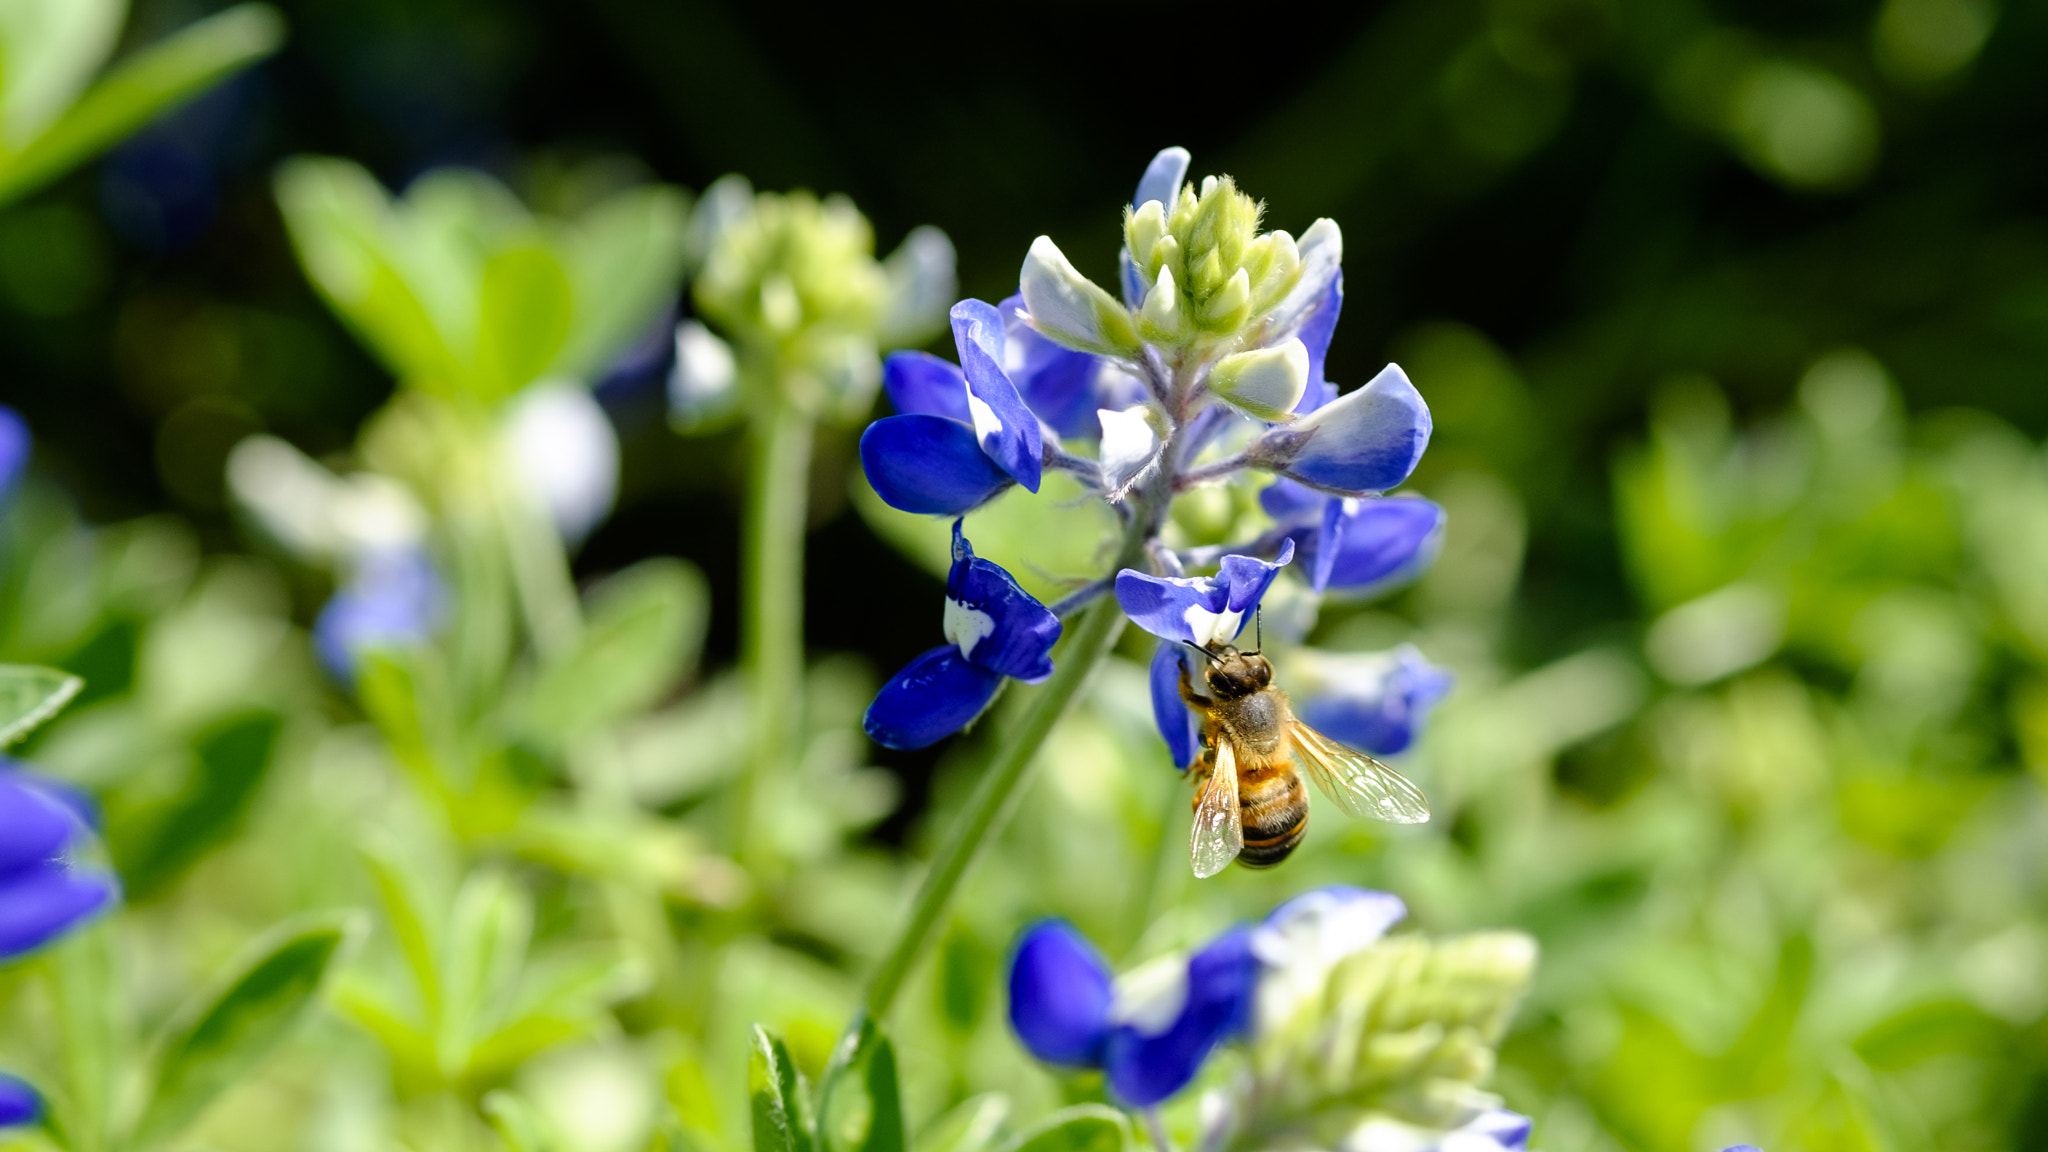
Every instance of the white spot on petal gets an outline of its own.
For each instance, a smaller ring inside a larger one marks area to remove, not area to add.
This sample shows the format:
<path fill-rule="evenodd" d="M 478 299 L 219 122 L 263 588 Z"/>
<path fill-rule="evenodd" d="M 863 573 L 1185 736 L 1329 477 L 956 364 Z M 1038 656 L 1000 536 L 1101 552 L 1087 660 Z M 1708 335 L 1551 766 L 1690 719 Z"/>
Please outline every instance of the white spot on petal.
<path fill-rule="evenodd" d="M 1186 1004 L 1188 995 L 1187 962 L 1184 956 L 1173 954 L 1156 959 L 1126 973 L 1116 980 L 1109 1015 L 1112 1023 L 1127 1024 L 1143 1035 L 1156 1037 L 1170 1029 Z"/>
<path fill-rule="evenodd" d="M 978 440 L 985 446 L 993 438 L 1002 432 L 1004 427 L 1000 419 L 993 411 L 991 407 L 970 391 L 967 397 L 973 424 Z"/>
<path fill-rule="evenodd" d="M 995 622 L 989 614 L 969 607 L 949 597 L 945 602 L 942 628 L 945 639 L 960 648 L 963 658 L 971 658 L 974 649 L 980 641 L 995 632 Z"/>
<path fill-rule="evenodd" d="M 1184 614 L 1184 620 L 1188 625 L 1195 643 L 1202 646 L 1234 639 L 1240 629 L 1243 616 L 1241 611 L 1210 612 L 1199 605 L 1191 605 Z"/>

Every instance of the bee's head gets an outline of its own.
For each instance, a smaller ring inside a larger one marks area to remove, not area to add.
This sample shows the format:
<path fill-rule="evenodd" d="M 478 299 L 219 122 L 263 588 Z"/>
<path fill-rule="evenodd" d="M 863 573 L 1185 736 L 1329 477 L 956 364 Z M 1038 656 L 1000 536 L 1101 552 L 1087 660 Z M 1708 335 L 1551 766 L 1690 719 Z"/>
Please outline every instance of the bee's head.
<path fill-rule="evenodd" d="M 1272 676 L 1271 664 L 1258 653 L 1244 653 L 1232 646 L 1219 644 L 1207 650 L 1211 661 L 1206 671 L 1208 685 L 1220 698 L 1233 699 L 1249 696 L 1270 686 Z"/>

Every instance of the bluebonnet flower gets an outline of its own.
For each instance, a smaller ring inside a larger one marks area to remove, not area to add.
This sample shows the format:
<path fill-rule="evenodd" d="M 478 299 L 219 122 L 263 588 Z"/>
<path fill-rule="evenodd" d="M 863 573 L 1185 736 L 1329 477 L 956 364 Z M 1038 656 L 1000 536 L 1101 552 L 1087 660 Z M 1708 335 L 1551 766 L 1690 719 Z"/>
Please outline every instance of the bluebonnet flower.
<path fill-rule="evenodd" d="M 40 1118 L 42 1107 L 40 1096 L 31 1084 L 0 1071 L 0 1129 L 33 1124 Z"/>
<path fill-rule="evenodd" d="M 1395 755 L 1410 747 L 1433 706 L 1451 690 L 1452 674 L 1429 663 L 1414 645 L 1403 645 L 1391 651 L 1376 653 L 1331 653 L 1312 650 L 1297 650 L 1292 665 L 1300 692 L 1295 711 L 1305 723 L 1342 742 L 1380 756 Z"/>
<path fill-rule="evenodd" d="M 90 834 L 87 820 L 64 792 L 17 769 L 0 770 L 0 961 L 10 960 L 38 948 L 111 906 L 118 898 L 118 887 L 108 873 L 74 863 L 68 856 Z"/>
<path fill-rule="evenodd" d="M 1418 497 L 1379 498 L 1408 480 L 1427 445 L 1432 427 L 1428 407 L 1398 366 L 1390 365 L 1362 388 L 1341 396 L 1325 371 L 1344 297 L 1341 230 L 1318 219 L 1299 236 L 1260 229 L 1263 208 L 1223 176 L 1190 182 L 1188 152 L 1169 147 L 1148 165 L 1125 214 L 1118 296 L 1088 281 L 1047 236 L 1034 241 L 1019 272 L 1018 293 L 998 305 L 962 300 L 951 313 L 957 364 L 923 353 L 898 353 L 884 367 L 884 387 L 896 413 L 870 424 L 860 446 L 866 478 L 885 503 L 901 511 L 958 517 L 1016 486 L 1037 493 L 1046 469 L 1069 471 L 1115 509 L 1127 536 L 1125 556 L 1143 554 L 1149 562 L 1081 585 L 1057 607 L 1068 612 L 1112 587 L 1126 616 L 1164 641 L 1150 670 L 1155 716 L 1177 764 L 1195 756 L 1197 723 L 1178 696 L 1186 646 L 1235 641 L 1279 569 L 1294 560 L 1310 592 L 1289 615 L 1305 629 L 1323 592 L 1372 595 L 1413 577 L 1433 559 L 1443 530 L 1443 509 Z M 1174 500 L 1190 489 L 1242 479 L 1249 469 L 1269 473 L 1259 505 L 1271 522 L 1245 543 L 1187 547 L 1165 533 Z M 1372 735 L 1375 748 L 1404 747 L 1432 697 L 1426 684 L 1386 709 L 1384 728 L 1405 717 L 1407 736 Z M 1355 721 L 1374 682 L 1341 695 Z"/>
<path fill-rule="evenodd" d="M 1250 1023 L 1259 965 L 1252 953 L 1251 935 L 1242 928 L 1231 929 L 1190 956 L 1168 956 L 1116 979 L 1094 948 L 1064 921 L 1044 921 L 1027 929 L 1019 941 L 1009 977 L 1010 1017 L 1015 1032 L 1035 1057 L 1055 1065 L 1103 1070 L 1114 1097 L 1134 1107 L 1149 1107 L 1180 1091 L 1190 1082 L 1216 1047 L 1240 1035 Z"/>
<path fill-rule="evenodd" d="M 976 557 L 957 520 L 953 529 L 952 557 L 943 622 L 944 644 L 924 652 L 889 680 L 868 709 L 864 723 L 869 736 L 884 746 L 905 749 L 923 748 L 966 726 L 984 710 L 1007 677 L 1034 684 L 1052 674 L 1050 652 L 1062 629 L 1058 617 L 1028 593 L 1002 567 Z"/>
<path fill-rule="evenodd" d="M 1087 437 L 1104 414 L 1138 402 L 1143 386 L 1105 367 L 1102 357 L 1060 346 L 1030 326 L 1019 295 L 994 306 L 970 298 L 955 305 L 950 314 L 960 365 L 920 352 L 895 352 L 884 364 L 883 387 L 898 415 L 876 421 L 861 438 L 862 463 L 871 484 L 886 503 L 905 511 L 958 515 L 979 506 L 1016 483 L 1036 493 L 1046 465 L 1062 463 L 1059 439 Z"/>
<path fill-rule="evenodd" d="M 362 654 L 374 649 L 409 645 L 423 641 L 434 632 L 445 610 L 446 591 L 432 562 L 423 550 L 409 547 L 359 556 L 346 580 L 319 612 L 313 628 L 316 653 L 328 672 L 344 684 L 353 683 Z"/>

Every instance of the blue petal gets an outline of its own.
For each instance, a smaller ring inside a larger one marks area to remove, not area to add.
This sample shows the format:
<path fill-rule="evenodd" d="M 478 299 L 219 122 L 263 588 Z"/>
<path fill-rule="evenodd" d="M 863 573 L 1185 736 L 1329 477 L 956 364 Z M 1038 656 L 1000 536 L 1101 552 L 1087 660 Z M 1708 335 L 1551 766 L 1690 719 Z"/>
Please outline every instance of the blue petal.
<path fill-rule="evenodd" d="M 1003 680 L 1003 676 L 963 659 L 957 647 L 949 644 L 928 650 L 891 678 L 878 694 L 865 715 L 864 726 L 871 739 L 886 747 L 908 750 L 926 747 L 966 726 L 985 709 Z"/>
<path fill-rule="evenodd" d="M 0 879 L 0 961 L 8 960 L 39 947 L 114 903 L 118 892 L 110 875 L 51 862 L 13 872 Z"/>
<path fill-rule="evenodd" d="M 411 549 L 370 556 L 351 580 L 330 599 L 316 618 L 314 629 L 315 651 L 330 673 L 345 683 L 353 681 L 359 656 L 370 648 L 411 645 L 430 636 L 441 614 L 442 592 L 439 580 L 426 556 Z"/>
<path fill-rule="evenodd" d="M 1412 497 L 1360 501 L 1356 509 L 1344 512 L 1323 583 L 1332 588 L 1359 589 L 1392 582 L 1413 574 L 1431 558 L 1446 518 L 1441 507 L 1428 500 Z M 1331 501 L 1341 509 L 1345 501 Z"/>
<path fill-rule="evenodd" d="M 1310 485 L 1330 491 L 1358 495 L 1378 493 L 1397 486 L 1411 474 L 1427 446 L 1433 424 L 1427 406 L 1398 365 L 1390 365 L 1364 387 L 1343 396 L 1294 423 L 1272 429 L 1251 449 L 1255 462 Z"/>
<path fill-rule="evenodd" d="M 1227 586 L 1227 607 L 1232 611 L 1249 613 L 1258 603 L 1280 569 L 1291 562 L 1295 549 L 1292 541 L 1286 541 L 1273 562 L 1241 554 L 1226 555 L 1221 559 L 1217 580 Z"/>
<path fill-rule="evenodd" d="M 0 404 L 0 500 L 4 500 L 11 494 L 25 472 L 32 445 L 32 437 L 24 419 L 12 408 Z"/>
<path fill-rule="evenodd" d="M 41 1116 L 41 1100 L 39 1094 L 28 1082 L 4 1073 L 0 1073 L 0 1128 L 28 1125 L 33 1123 Z"/>
<path fill-rule="evenodd" d="M 1006 472 L 1029 491 L 1037 492 L 1040 481 L 1043 445 L 1038 419 L 1025 403 L 1004 367 L 1007 334 L 998 310 L 980 300 L 970 299 L 956 303 L 949 314 L 969 394 L 980 406 L 971 405 L 971 422 L 982 449 Z"/>
<path fill-rule="evenodd" d="M 877 420 L 862 435 L 860 447 L 863 468 L 869 483 L 889 506 L 913 513 L 959 515 L 987 502 L 1013 482 L 982 450 L 969 424 L 931 415 L 900 415 Z"/>
<path fill-rule="evenodd" d="M 1021 936 L 1012 963 L 1009 981 L 1009 1009 L 1011 1025 L 1029 1052 L 1042 1061 L 1065 1066 L 1100 1067 L 1109 1027 L 1108 1017 L 1112 996 L 1111 973 L 1091 944 L 1063 921 L 1047 920 L 1028 927 Z"/>
<path fill-rule="evenodd" d="M 1409 748 L 1424 723 L 1431 708 L 1447 694 L 1454 680 L 1448 672 L 1430 664 L 1415 648 L 1406 645 L 1385 657 L 1378 670 L 1361 669 L 1357 676 L 1296 701 L 1296 711 L 1304 722 L 1331 737 L 1377 756 L 1393 755 Z"/>
<path fill-rule="evenodd" d="M 1203 645 L 1234 640 L 1280 567 L 1291 561 L 1295 546 L 1288 540 L 1274 563 L 1236 554 L 1225 556 L 1215 577 L 1157 577 L 1126 568 L 1117 575 L 1116 594 L 1123 611 L 1137 626 L 1169 642 Z M 1197 632 L 1197 623 L 1214 631 Z"/>
<path fill-rule="evenodd" d="M 1168 748 L 1174 764 L 1184 771 L 1193 764 L 1199 743 L 1199 720 L 1179 695 L 1179 682 L 1184 666 L 1184 647 L 1171 643 L 1161 643 L 1155 652 L 1150 671 L 1150 693 L 1155 722 Z"/>
<path fill-rule="evenodd" d="M 1216 1046 L 1244 1032 L 1249 1025 L 1260 966 L 1252 951 L 1250 932 L 1236 927 L 1190 958 L 1187 966 L 1187 999 L 1177 1019 L 1163 1033 L 1148 1036 L 1128 1024 L 1113 1028 L 1103 1053 L 1109 1086 L 1117 1098 L 1135 1107 L 1148 1107 L 1170 1097 L 1191 1082 Z"/>
<path fill-rule="evenodd" d="M 1296 334 L 1307 348 L 1309 359 L 1309 374 L 1303 398 L 1294 409 L 1295 414 L 1305 415 L 1326 405 L 1336 397 L 1336 389 L 1327 381 L 1326 370 L 1327 355 L 1344 299 L 1341 270 L 1332 281 L 1324 296 Z"/>
<path fill-rule="evenodd" d="M 922 351 L 901 351 L 891 354 L 883 363 L 883 387 L 890 403 L 897 413 L 943 417 L 971 425 L 965 377 L 957 366 L 937 356 Z"/>
<path fill-rule="evenodd" d="M 963 620 L 976 625 L 972 638 L 948 635 L 948 640 L 963 645 L 962 655 L 984 669 L 1031 683 L 1045 679 L 1054 669 L 1048 655 L 1061 633 L 1061 622 L 1050 610 L 1024 590 L 1004 568 L 975 556 L 956 520 L 953 531 L 953 563 L 948 576 L 948 619 Z"/>
<path fill-rule="evenodd" d="M 1119 253 L 1120 282 L 1122 293 L 1126 306 L 1135 310 L 1142 304 L 1147 286 L 1143 281 L 1141 272 L 1130 255 L 1128 249 L 1124 248 Z"/>
<path fill-rule="evenodd" d="M 74 813 L 54 797 L 28 782 L 19 772 L 0 773 L 0 883 L 11 873 L 55 859 L 80 827 Z"/>
<path fill-rule="evenodd" d="M 1313 528 L 1319 526 L 1330 497 L 1291 480 L 1279 478 L 1259 492 L 1261 508 L 1279 525 L 1308 527 Z"/>
<path fill-rule="evenodd" d="M 1029 409 L 1063 438 L 1085 437 L 1100 431 L 1095 412 L 1102 406 L 1097 383 L 1103 362 L 1099 356 L 1062 347 L 1033 328 L 1023 319 L 1025 312 L 1021 295 L 1008 298 L 996 308 L 1005 322 L 1004 367 Z"/>
<path fill-rule="evenodd" d="M 1136 210 L 1148 201 L 1157 200 L 1170 211 L 1184 181 L 1191 161 L 1191 155 L 1185 148 L 1176 146 L 1161 150 L 1149 163 L 1137 187 L 1131 207 Z"/>
<path fill-rule="evenodd" d="M 1459 1130 L 1492 1139 L 1503 1152 L 1525 1152 L 1533 1126 L 1531 1118 L 1502 1108 L 1496 1108 L 1486 1111 Z M 1725 1152 L 1758 1152 L 1754 1147 L 1744 1145 L 1729 1149 Z"/>
<path fill-rule="evenodd" d="M 1743 1144 L 1728 1147 L 1721 1152 L 1761 1152 L 1756 1146 L 1748 1144 Z M 1518 1145 L 1514 1147 L 1520 1148 L 1524 1145 Z"/>

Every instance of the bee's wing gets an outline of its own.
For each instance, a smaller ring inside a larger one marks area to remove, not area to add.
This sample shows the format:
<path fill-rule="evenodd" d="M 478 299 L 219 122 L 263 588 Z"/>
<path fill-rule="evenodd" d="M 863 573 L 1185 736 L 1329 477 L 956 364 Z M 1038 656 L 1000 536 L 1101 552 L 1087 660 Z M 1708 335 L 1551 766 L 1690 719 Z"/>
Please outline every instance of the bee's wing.
<path fill-rule="evenodd" d="M 1216 743 L 1213 769 L 1196 804 L 1190 836 L 1190 854 L 1193 871 L 1198 878 L 1207 878 L 1222 872 L 1243 850 L 1243 836 L 1234 747 L 1227 735 L 1220 735 Z"/>
<path fill-rule="evenodd" d="M 1333 741 L 1297 719 L 1290 719 L 1289 728 L 1294 749 L 1321 791 L 1341 809 L 1351 816 L 1400 823 L 1425 823 L 1430 816 L 1427 800 L 1415 785 L 1390 768 L 1371 757 Z"/>

